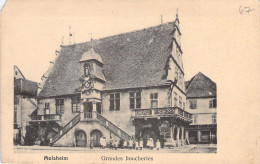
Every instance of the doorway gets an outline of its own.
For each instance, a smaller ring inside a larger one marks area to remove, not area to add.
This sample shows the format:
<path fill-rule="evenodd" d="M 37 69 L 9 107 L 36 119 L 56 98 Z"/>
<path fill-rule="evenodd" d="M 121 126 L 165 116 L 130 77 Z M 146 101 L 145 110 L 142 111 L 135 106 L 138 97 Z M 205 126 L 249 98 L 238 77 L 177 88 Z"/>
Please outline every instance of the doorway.
<path fill-rule="evenodd" d="M 92 118 L 92 111 L 93 107 L 92 102 L 85 102 L 83 103 L 84 109 L 84 118 Z"/>
<path fill-rule="evenodd" d="M 77 131 L 75 135 L 76 139 L 76 147 L 86 147 L 87 141 L 86 137 L 86 133 L 84 131 L 80 130 L 78 131 Z"/>
<path fill-rule="evenodd" d="M 91 132 L 91 136 L 93 139 L 93 146 L 95 147 L 99 147 L 100 145 L 100 139 L 103 135 L 102 134 L 99 130 L 94 130 Z"/>
<path fill-rule="evenodd" d="M 147 147 L 147 140 L 148 138 L 152 138 L 154 143 L 154 146 L 157 140 L 158 138 L 159 140 L 159 137 L 157 133 L 151 128 L 147 128 L 145 129 L 141 132 L 141 136 L 143 140 L 144 146 L 145 147 Z"/>

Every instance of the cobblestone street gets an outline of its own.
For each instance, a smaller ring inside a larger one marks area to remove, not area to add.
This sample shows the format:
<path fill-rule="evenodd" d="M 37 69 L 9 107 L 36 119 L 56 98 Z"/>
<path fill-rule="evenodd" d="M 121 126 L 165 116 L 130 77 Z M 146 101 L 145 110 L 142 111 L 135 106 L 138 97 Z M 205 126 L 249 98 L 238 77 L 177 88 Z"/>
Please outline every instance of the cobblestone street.
<path fill-rule="evenodd" d="M 83 152 L 92 153 L 141 153 L 216 153 L 217 151 L 217 146 L 215 145 L 186 145 L 186 146 L 171 148 L 164 148 L 159 150 L 153 149 L 155 150 L 152 150 L 145 148 L 142 150 L 136 150 L 122 149 L 120 148 L 116 150 L 112 150 L 108 148 L 104 149 L 96 148 L 92 149 L 88 148 L 72 147 L 59 147 L 39 146 L 15 146 L 14 148 L 14 152 L 17 153 L 43 153 L 52 151 L 53 152 L 58 152 L 62 151 L 72 153 L 85 153 Z"/>

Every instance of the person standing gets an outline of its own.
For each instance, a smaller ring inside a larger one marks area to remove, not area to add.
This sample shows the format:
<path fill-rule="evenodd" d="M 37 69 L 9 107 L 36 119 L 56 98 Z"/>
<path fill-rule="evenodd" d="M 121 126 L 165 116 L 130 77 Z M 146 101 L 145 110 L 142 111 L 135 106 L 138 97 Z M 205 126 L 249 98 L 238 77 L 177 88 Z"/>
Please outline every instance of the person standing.
<path fill-rule="evenodd" d="M 114 147 L 116 151 L 118 147 L 118 142 L 116 138 L 114 141 Z"/>
<path fill-rule="evenodd" d="M 139 144 L 140 150 L 142 150 L 143 146 L 143 139 L 141 137 Z"/>
<path fill-rule="evenodd" d="M 157 139 L 156 146 L 156 147 L 158 151 L 161 147 L 161 145 L 159 139 Z"/>
<path fill-rule="evenodd" d="M 113 149 L 113 139 L 111 137 L 110 142 L 110 149 Z"/>
<path fill-rule="evenodd" d="M 129 141 L 129 145 L 128 146 L 130 150 L 133 148 L 133 140 L 131 138 Z"/>
<path fill-rule="evenodd" d="M 107 145 L 106 138 L 107 137 L 103 137 L 103 141 L 102 148 L 105 149 Z"/>
<path fill-rule="evenodd" d="M 93 137 L 90 137 L 90 149 L 93 149 Z"/>
<path fill-rule="evenodd" d="M 152 151 L 154 147 L 154 143 L 153 138 L 150 138 L 150 147 Z"/>
<path fill-rule="evenodd" d="M 139 144 L 137 138 L 135 141 L 135 149 L 138 150 L 139 148 Z"/>
<path fill-rule="evenodd" d="M 101 147 L 99 148 L 104 149 L 104 138 L 102 136 L 100 139 L 100 143 Z"/>
<path fill-rule="evenodd" d="M 128 148 L 127 147 L 127 140 L 124 140 L 123 145 L 124 149 Z"/>

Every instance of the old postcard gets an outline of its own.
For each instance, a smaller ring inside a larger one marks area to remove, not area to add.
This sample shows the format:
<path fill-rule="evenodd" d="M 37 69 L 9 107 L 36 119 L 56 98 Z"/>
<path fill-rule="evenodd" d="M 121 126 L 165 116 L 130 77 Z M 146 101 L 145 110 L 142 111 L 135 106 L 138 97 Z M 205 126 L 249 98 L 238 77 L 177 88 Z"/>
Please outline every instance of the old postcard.
<path fill-rule="evenodd" d="M 255 0 L 241 1 L 177 1 L 163 0 L 159 1 L 149 0 L 137 1 L 111 0 L 107 1 L 97 0 L 63 0 L 59 1 L 27 0 L 8 0 L 1 12 L 1 153 L 1 158 L 3 163 L 110 163 L 251 163 L 259 163 L 259 137 L 260 80 L 260 68 L 259 45 L 260 41 L 259 2 Z"/>

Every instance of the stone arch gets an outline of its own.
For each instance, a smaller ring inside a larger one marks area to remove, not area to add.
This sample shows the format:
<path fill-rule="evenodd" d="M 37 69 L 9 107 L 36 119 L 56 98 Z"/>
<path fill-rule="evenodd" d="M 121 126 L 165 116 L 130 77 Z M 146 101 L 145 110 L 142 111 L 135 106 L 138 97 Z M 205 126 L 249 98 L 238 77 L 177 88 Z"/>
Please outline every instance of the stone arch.
<path fill-rule="evenodd" d="M 153 128 L 143 128 L 140 133 L 140 138 L 144 139 L 143 140 L 144 147 L 148 146 L 147 145 L 147 140 L 148 138 L 152 138 L 154 143 L 154 146 L 157 140 L 158 138 L 159 140 L 160 136 L 157 131 Z"/>
<path fill-rule="evenodd" d="M 82 130 L 76 130 L 75 133 L 75 137 L 76 147 L 86 147 L 87 143 L 87 137 L 86 133 Z"/>
<path fill-rule="evenodd" d="M 100 139 L 103 135 L 101 131 L 97 129 L 95 129 L 90 132 L 90 137 L 92 137 L 93 145 L 95 147 L 101 146 L 100 145 Z"/>

